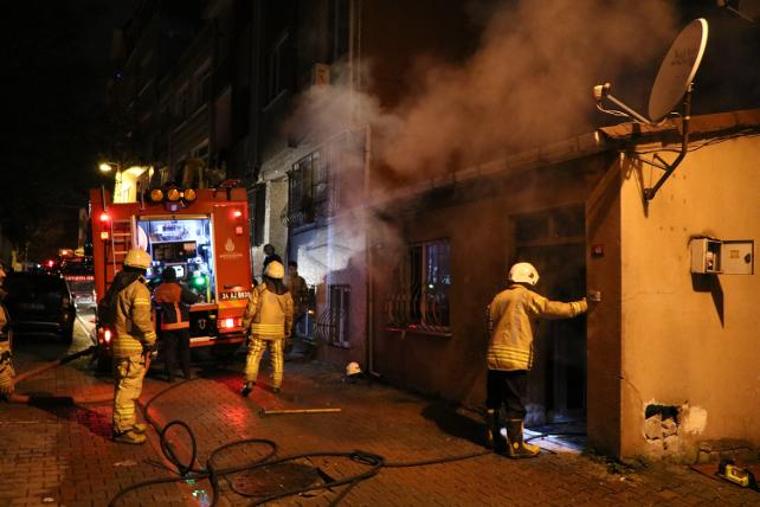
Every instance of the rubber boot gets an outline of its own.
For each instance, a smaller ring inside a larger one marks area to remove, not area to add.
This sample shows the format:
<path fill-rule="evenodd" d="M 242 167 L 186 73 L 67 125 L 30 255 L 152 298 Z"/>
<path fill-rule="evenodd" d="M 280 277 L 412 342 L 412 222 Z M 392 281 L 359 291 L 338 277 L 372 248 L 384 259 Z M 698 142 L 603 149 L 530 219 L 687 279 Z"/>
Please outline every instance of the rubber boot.
<path fill-rule="evenodd" d="M 507 452 L 507 444 L 506 440 L 501 433 L 501 427 L 499 423 L 499 415 L 497 410 L 488 409 L 486 416 L 486 446 L 496 452 L 502 454 Z"/>
<path fill-rule="evenodd" d="M 251 392 L 253 389 L 254 384 L 255 386 L 255 382 L 245 382 L 240 392 L 240 394 L 244 397 L 248 397 L 248 396 Z"/>
<path fill-rule="evenodd" d="M 113 435 L 113 439 L 115 442 L 131 444 L 137 445 L 145 443 L 146 439 L 146 436 L 135 432 L 134 430 L 130 430 L 125 432 Z"/>
<path fill-rule="evenodd" d="M 523 419 L 512 419 L 507 421 L 508 449 L 507 455 L 511 458 L 519 459 L 520 458 L 530 458 L 538 456 L 540 452 L 540 450 L 538 446 L 526 443 L 523 438 Z"/>

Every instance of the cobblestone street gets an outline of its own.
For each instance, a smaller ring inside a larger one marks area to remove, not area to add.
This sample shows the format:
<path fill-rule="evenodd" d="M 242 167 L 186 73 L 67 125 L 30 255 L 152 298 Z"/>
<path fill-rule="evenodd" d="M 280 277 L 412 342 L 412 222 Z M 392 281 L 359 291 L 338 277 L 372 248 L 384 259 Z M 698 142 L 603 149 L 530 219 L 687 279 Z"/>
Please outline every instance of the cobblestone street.
<path fill-rule="evenodd" d="M 225 367 L 203 369 L 198 379 L 178 385 L 155 400 L 149 411 L 160 427 L 177 418 L 188 423 L 198 440 L 198 463 L 205 464 L 212 450 L 230 441 L 252 438 L 275 440 L 279 456 L 322 451 L 328 452 L 362 450 L 383 456 L 387 462 L 409 462 L 480 452 L 482 428 L 475 415 L 434 400 L 425 399 L 376 383 L 345 384 L 339 373 L 319 365 L 287 362 L 283 392 L 276 396 L 266 388 L 266 369 L 249 400 L 239 397 L 241 360 L 237 357 Z M 110 442 L 110 403 L 106 401 L 112 389 L 109 377 L 94 375 L 85 358 L 20 384 L 18 392 L 48 396 L 87 398 L 95 403 L 73 405 L 62 400 L 31 405 L 0 405 L 0 506 L 34 505 L 105 506 L 122 489 L 143 481 L 171 476 L 162 457 L 157 432 L 149 430 L 149 445 L 131 446 Z M 580 454 L 544 452 L 537 460 L 513 461 L 491 454 L 455 462 L 417 467 L 384 468 L 375 476 L 352 488 L 340 503 L 352 505 L 759 505 L 760 494 L 706 477 L 684 466 L 654 465 L 634 470 Z M 243 472 L 221 480 L 219 505 L 249 505 L 258 498 L 290 488 L 339 479 L 368 470 L 367 466 L 339 457 L 311 457 L 253 472 Z M 140 488 L 119 499 L 118 505 L 208 505 L 212 494 L 209 482 L 201 480 Z M 64 347 L 47 340 L 18 342 L 17 369 L 21 372 L 66 353 Z M 219 453 L 215 467 L 222 468 L 248 463 L 263 455 L 267 447 L 254 443 Z M 275 500 L 271 505 L 329 505 L 345 486 L 304 496 Z M 340 408 L 340 413 L 261 415 L 261 409 Z M 146 381 L 141 405 L 169 385 L 154 371 Z M 174 435 L 178 455 L 185 457 L 189 448 L 186 437 Z M 86 347 L 88 338 L 80 325 L 73 349 Z M 235 493 L 232 489 L 259 496 L 251 498 Z"/>

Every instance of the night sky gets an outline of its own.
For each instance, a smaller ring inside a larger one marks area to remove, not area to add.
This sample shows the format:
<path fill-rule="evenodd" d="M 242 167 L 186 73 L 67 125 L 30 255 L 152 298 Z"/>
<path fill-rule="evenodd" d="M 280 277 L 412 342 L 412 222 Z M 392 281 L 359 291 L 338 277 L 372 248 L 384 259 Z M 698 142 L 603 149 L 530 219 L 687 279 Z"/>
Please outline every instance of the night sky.
<path fill-rule="evenodd" d="M 0 31 L 2 35 L 2 64 L 0 68 L 0 94 L 5 120 L 2 125 L 3 158 L 0 162 L 1 188 L 0 215 L 5 233 L 13 240 L 29 240 L 29 256 L 38 261 L 50 255 L 60 247 L 75 247 L 77 210 L 87 203 L 87 188 L 99 183 L 96 164 L 103 139 L 105 84 L 111 70 L 109 59 L 113 29 L 124 23 L 134 6 L 133 0 L 25 0 L 4 3 Z"/>

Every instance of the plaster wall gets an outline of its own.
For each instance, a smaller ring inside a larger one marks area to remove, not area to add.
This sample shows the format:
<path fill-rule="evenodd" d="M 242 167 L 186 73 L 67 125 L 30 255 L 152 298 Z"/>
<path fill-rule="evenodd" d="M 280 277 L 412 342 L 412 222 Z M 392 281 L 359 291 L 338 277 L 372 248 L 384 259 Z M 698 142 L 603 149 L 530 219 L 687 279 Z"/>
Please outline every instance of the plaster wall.
<path fill-rule="evenodd" d="M 760 443 L 760 370 L 758 366 L 757 296 L 760 292 L 760 278 L 756 275 L 726 275 L 695 277 L 690 272 L 689 238 L 694 235 L 707 235 L 726 240 L 760 238 L 760 171 L 756 162 L 760 159 L 760 138 L 745 136 L 708 145 L 691 152 L 647 206 L 642 201 L 642 186 L 651 186 L 662 173 L 659 169 L 637 165 L 629 160 L 619 165 L 622 182 L 620 194 L 621 224 L 621 394 L 621 455 L 695 461 L 699 441 L 730 438 L 746 440 L 757 447 Z M 676 434 L 669 440 L 646 437 L 645 410 L 650 405 L 675 406 L 678 410 Z"/>

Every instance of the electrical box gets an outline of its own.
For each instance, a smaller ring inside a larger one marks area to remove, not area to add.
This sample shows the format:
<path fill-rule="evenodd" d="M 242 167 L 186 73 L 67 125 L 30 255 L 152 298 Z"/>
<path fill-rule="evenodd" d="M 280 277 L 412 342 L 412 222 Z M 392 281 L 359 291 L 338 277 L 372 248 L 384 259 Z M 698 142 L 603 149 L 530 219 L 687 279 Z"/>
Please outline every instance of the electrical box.
<path fill-rule="evenodd" d="M 691 256 L 691 272 L 701 274 L 721 273 L 720 258 L 721 241 L 708 238 L 698 238 L 691 240 L 689 244 Z"/>
<path fill-rule="evenodd" d="M 745 274 L 749 275 L 754 274 L 754 243 L 752 240 L 744 241 L 735 240 L 729 241 L 727 240 L 722 242 L 721 255 L 722 274 Z"/>
<path fill-rule="evenodd" d="M 724 241 L 711 238 L 695 238 L 690 241 L 689 245 L 691 257 L 691 272 L 699 274 L 754 274 L 754 240 L 728 240 Z"/>

